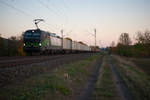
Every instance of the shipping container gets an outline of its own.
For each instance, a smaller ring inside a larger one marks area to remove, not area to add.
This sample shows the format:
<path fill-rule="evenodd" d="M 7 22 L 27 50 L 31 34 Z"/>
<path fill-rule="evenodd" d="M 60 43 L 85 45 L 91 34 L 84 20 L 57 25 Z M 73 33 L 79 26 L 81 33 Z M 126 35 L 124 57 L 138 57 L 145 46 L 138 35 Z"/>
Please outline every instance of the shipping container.
<path fill-rule="evenodd" d="M 72 40 L 64 38 L 63 39 L 63 49 L 66 50 L 72 50 Z"/>
<path fill-rule="evenodd" d="M 72 50 L 75 50 L 76 52 L 77 48 L 77 43 L 79 42 L 73 41 L 72 42 Z"/>
<path fill-rule="evenodd" d="M 62 44 L 61 43 L 62 39 L 54 36 L 50 36 L 50 49 L 61 49 L 62 48 Z"/>

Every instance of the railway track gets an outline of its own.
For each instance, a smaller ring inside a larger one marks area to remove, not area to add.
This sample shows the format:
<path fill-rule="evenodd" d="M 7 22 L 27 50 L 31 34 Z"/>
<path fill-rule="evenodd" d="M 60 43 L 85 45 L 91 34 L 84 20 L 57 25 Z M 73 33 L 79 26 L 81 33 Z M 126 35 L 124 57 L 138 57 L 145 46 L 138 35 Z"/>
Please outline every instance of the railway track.
<path fill-rule="evenodd" d="M 45 56 L 41 56 L 29 57 L 25 57 L 17 59 L 12 59 L 0 61 L 0 87 L 6 86 L 10 84 L 22 81 L 26 78 L 27 78 L 34 75 L 40 74 L 46 72 L 50 72 L 57 67 L 58 67 L 64 64 L 71 63 L 71 62 L 87 58 L 88 57 L 92 55 L 90 54 L 86 53 L 88 54 L 73 54 L 63 55 Z"/>
<path fill-rule="evenodd" d="M 4 57 L 4 59 L 0 58 L 0 68 L 5 68 L 18 66 L 31 64 L 34 63 L 39 63 L 44 61 L 53 60 L 59 58 L 68 57 L 66 56 L 70 57 L 68 56 L 74 56 L 79 54 L 68 54 L 66 55 L 58 55 L 44 56 L 32 56 L 18 57 Z"/>

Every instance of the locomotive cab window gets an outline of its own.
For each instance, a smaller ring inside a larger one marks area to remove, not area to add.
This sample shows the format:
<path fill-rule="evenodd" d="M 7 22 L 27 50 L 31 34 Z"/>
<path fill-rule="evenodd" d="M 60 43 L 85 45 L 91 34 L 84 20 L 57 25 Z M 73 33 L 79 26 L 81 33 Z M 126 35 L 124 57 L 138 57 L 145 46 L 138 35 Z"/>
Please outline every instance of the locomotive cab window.
<path fill-rule="evenodd" d="M 40 33 L 33 33 L 33 35 L 31 36 L 36 37 L 40 37 Z"/>
<path fill-rule="evenodd" d="M 25 39 L 26 38 L 32 37 L 32 33 L 28 32 L 27 31 L 24 35 Z"/>

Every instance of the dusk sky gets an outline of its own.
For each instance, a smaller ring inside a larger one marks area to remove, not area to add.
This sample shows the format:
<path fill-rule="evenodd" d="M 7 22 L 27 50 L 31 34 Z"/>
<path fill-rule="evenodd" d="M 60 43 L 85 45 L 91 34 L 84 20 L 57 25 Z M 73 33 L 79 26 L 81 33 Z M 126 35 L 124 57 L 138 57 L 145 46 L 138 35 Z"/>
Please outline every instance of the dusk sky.
<path fill-rule="evenodd" d="M 102 47 L 109 46 L 112 41 L 118 42 L 119 35 L 124 32 L 128 32 L 132 39 L 134 38 L 137 31 L 145 31 L 146 29 L 150 29 L 150 0 L 0 0 L 0 33 L 2 37 L 18 36 L 28 29 L 32 29 L 36 28 L 33 22 L 33 20 L 37 18 L 41 18 L 46 21 L 39 24 L 40 29 L 47 31 L 53 32 L 60 36 L 60 30 L 63 29 L 64 31 L 65 37 L 69 37 L 77 41 L 82 41 L 90 45 L 94 45 L 94 35 L 93 37 L 95 27 L 97 30 L 97 45 Z"/>

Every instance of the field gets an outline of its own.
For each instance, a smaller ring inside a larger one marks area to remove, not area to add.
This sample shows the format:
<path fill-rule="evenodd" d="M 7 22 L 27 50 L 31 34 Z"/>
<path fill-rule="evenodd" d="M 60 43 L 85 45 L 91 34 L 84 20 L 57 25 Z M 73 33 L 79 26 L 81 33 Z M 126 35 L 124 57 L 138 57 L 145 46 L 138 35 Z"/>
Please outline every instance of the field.
<path fill-rule="evenodd" d="M 140 68 L 146 73 L 149 75 L 150 75 L 150 59 L 146 58 L 141 59 L 143 58 L 134 59 L 136 58 L 130 60 L 133 61 L 136 65 L 136 66 Z"/>
<path fill-rule="evenodd" d="M 143 67 L 145 68 L 142 68 L 144 63 L 146 65 L 149 63 L 147 62 L 142 62 L 147 60 L 143 59 L 145 60 L 141 59 L 137 59 L 136 61 L 134 57 L 134 60 L 130 59 L 124 58 L 117 56 L 112 56 L 114 63 L 117 67 L 115 68 L 117 69 L 120 76 L 122 80 L 125 84 L 128 89 L 129 92 L 130 90 L 130 95 L 131 93 L 133 99 L 136 100 L 149 100 L 150 98 L 150 93 L 149 95 L 150 89 L 150 78 L 148 74 L 144 72 L 148 72 L 149 71 L 145 71 L 146 66 Z M 147 66 L 147 69 L 149 69 L 149 66 Z M 138 60 L 138 64 L 137 62 Z"/>
<path fill-rule="evenodd" d="M 150 100 L 150 81 L 148 67 L 149 63 L 149 59 L 139 59 L 127 58 L 114 55 L 110 55 L 99 53 L 101 54 L 94 54 L 80 58 L 77 57 L 75 61 L 67 60 L 65 61 L 71 63 L 54 64 L 48 64 L 52 61 L 47 61 L 46 64 L 34 65 L 31 66 L 36 66 L 32 70 L 38 67 L 36 74 L 30 75 L 27 77 L 23 78 L 23 80 L 19 82 L 20 81 L 10 83 L 0 88 L 0 100 Z M 25 65 L 29 67 L 32 65 Z M 39 70 L 43 70 L 40 73 Z M 61 61 L 56 61 L 58 63 Z"/>

